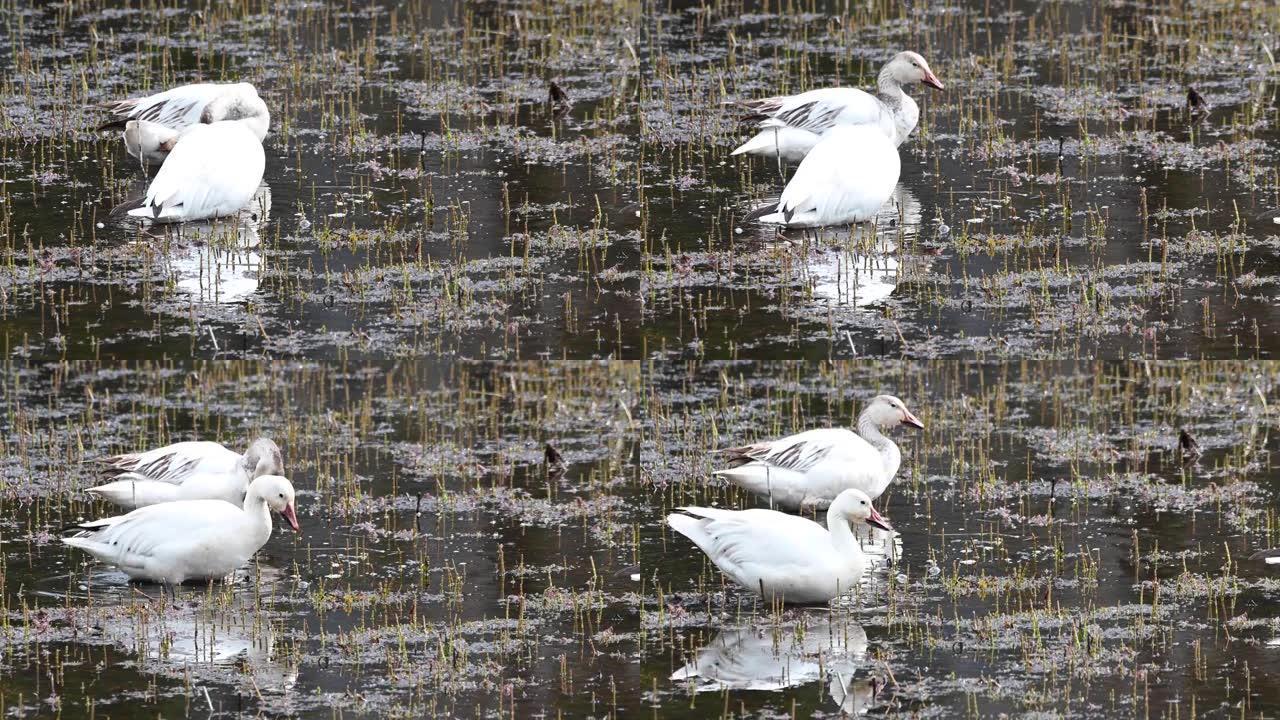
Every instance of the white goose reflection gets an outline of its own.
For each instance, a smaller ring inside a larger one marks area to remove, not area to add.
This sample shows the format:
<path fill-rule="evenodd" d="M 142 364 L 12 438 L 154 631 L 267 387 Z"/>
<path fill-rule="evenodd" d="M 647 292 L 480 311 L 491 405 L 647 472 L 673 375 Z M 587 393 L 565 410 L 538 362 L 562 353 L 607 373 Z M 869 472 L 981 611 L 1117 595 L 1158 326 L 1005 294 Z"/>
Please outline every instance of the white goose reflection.
<path fill-rule="evenodd" d="M 879 684 L 876 678 L 855 679 L 859 666 L 863 665 L 868 643 L 865 631 L 860 624 L 851 620 L 832 622 L 828 616 L 807 615 L 798 620 L 762 626 L 722 631 L 716 638 L 698 651 L 696 658 L 670 676 L 672 680 L 687 681 L 694 692 L 733 690 L 777 691 L 826 680 L 831 699 L 847 714 L 864 714 L 874 703 Z"/>
<path fill-rule="evenodd" d="M 257 291 L 261 264 L 259 228 L 266 226 L 272 201 L 270 189 L 264 182 L 248 207 L 237 216 L 207 221 L 185 223 L 164 230 L 180 234 L 181 242 L 175 244 L 165 258 L 167 275 L 175 280 L 176 289 L 202 303 L 234 303 L 242 300 Z"/>
<path fill-rule="evenodd" d="M 291 582 L 289 573 L 262 562 L 238 570 L 235 582 L 195 583 L 181 586 L 175 591 L 156 584 L 132 582 L 120 569 L 96 565 L 83 575 L 50 577 L 34 592 L 39 597 L 76 602 L 94 610 L 78 618 L 90 635 L 136 656 L 138 664 L 168 675 L 190 675 L 213 682 L 256 686 L 260 692 L 288 692 L 298 680 L 298 665 L 288 651 L 288 643 L 278 643 L 281 631 L 270 615 L 260 609 L 261 598 L 284 592 Z"/>
<path fill-rule="evenodd" d="M 298 667 L 289 656 L 277 647 L 278 630 L 265 615 L 253 610 L 251 596 L 238 591 L 228 600 L 226 595 L 217 594 L 200 601 L 199 607 L 173 612 L 164 602 L 142 604 L 133 608 L 133 622 L 106 623 L 103 630 L 113 643 L 136 654 L 141 665 L 160 664 L 185 670 L 210 679 L 224 676 L 231 681 L 241 675 L 262 691 L 285 692 L 293 688 L 298 679 Z"/>
<path fill-rule="evenodd" d="M 804 252 L 803 280 L 814 297 L 829 300 L 838 305 L 861 308 L 873 305 L 888 298 L 911 269 L 896 252 L 918 234 L 922 215 L 920 204 L 910 190 L 899 185 L 879 214 L 872 230 L 870 224 L 848 227 L 828 227 L 809 232 L 809 237 L 816 235 L 817 240 L 803 242 Z M 766 228 L 761 230 L 770 234 L 770 243 L 777 244 L 773 229 Z M 796 245 L 794 230 L 787 237 L 792 246 Z"/>

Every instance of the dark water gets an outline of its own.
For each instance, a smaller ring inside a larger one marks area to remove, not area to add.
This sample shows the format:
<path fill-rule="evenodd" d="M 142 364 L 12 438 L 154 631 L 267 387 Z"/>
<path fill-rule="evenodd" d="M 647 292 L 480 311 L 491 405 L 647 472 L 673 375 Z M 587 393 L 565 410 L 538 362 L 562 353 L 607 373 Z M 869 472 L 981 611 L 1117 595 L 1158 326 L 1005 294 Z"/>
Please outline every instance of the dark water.
<path fill-rule="evenodd" d="M 656 425 L 654 446 L 641 460 L 655 498 L 641 543 L 643 563 L 656 584 L 645 602 L 643 680 L 661 717 L 777 716 L 830 717 L 844 711 L 931 716 L 1260 717 L 1275 713 L 1280 663 L 1275 574 L 1248 556 L 1275 543 L 1273 455 L 1277 372 L 1271 365 L 981 365 L 935 362 L 828 367 L 713 363 L 668 368 L 655 379 L 647 408 Z M 899 531 L 897 558 L 875 570 L 856 598 L 835 609 L 773 611 L 730 584 L 683 538 L 661 525 L 664 512 L 681 505 L 753 506 L 760 503 L 708 480 L 708 448 L 730 446 L 794 428 L 846 423 L 853 406 L 884 387 L 896 389 L 927 425 L 920 434 L 899 433 L 905 460 L 897 481 L 877 503 Z M 1198 462 L 1184 465 L 1177 454 L 1178 428 L 1188 428 L 1204 451 Z M 670 679 L 692 660 L 704 666 L 703 680 Z M 738 689 L 782 677 L 795 686 L 771 691 Z M 826 673 L 811 679 L 800 671 L 808 663 L 825 665 Z"/>
<path fill-rule="evenodd" d="M 4 302 L 5 348 L 38 357 L 363 356 L 459 354 L 503 358 L 570 357 L 1087 356 L 1256 357 L 1274 352 L 1275 216 L 1280 215 L 1274 65 L 1259 41 L 1278 20 L 1261 7 L 1055 4 L 840 4 L 370 4 L 360 7 L 249 3 L 217 10 L 152 13 L 113 4 L 25 9 L 4 59 Z M 773 164 L 726 154 L 751 131 L 722 101 L 832 84 L 867 85 L 890 48 L 921 49 L 947 84 L 947 90 L 913 89 L 923 108 L 919 134 L 904 146 L 901 188 L 873 239 L 835 231 L 785 237 L 739 220 L 757 199 L 778 194 L 783 182 Z M 189 80 L 253 80 L 275 113 L 268 151 L 269 213 L 238 239 L 209 242 L 108 217 L 110 208 L 144 186 L 114 134 L 92 131 L 103 118 L 95 103 Z M 1194 123 L 1185 111 L 1185 84 L 1199 89 L 1213 111 Z M 574 106 L 559 116 L 545 103 L 549 79 L 564 87 Z"/>
<path fill-rule="evenodd" d="M 17 372 L 5 405 L 3 679 L 0 701 L 14 715 L 150 717 L 160 714 L 355 716 L 531 716 L 538 713 L 617 717 L 639 708 L 638 674 L 633 664 L 637 631 L 632 523 L 639 504 L 634 463 L 640 434 L 632 417 L 639 375 L 635 364 L 454 365 L 442 370 L 415 363 L 354 368 L 217 363 L 182 371 L 164 367 L 124 371 L 76 367 L 49 372 Z M 193 436 L 236 440 L 261 433 L 277 439 L 298 494 L 299 536 L 280 526 L 237 583 L 184 587 L 174 601 L 58 543 L 52 532 L 100 509 L 85 502 L 82 488 L 97 481 L 87 461 L 134 443 Z M 543 461 L 544 444 L 553 443 L 565 461 L 562 473 L 549 472 Z"/>
<path fill-rule="evenodd" d="M 921 716 L 1260 717 L 1277 713 L 1277 586 L 1251 552 L 1279 545 L 1272 476 L 1280 255 L 1276 45 L 1280 16 L 1268 3 L 846 2 L 237 2 L 190 6 L 101 1 L 63 5 L 0 1 L 0 406 L 1 714 L 19 716 L 781 717 L 912 714 Z M 730 585 L 661 520 L 680 504 L 754 505 L 708 480 L 712 448 L 843 423 L 880 391 L 901 395 L 928 427 L 902 438 L 904 466 L 881 504 L 900 534 L 857 598 L 825 611 L 776 613 Z M 95 457 L 199 437 L 238 447 L 259 433 L 277 439 L 300 497 L 301 535 L 278 530 L 238 582 L 163 596 L 57 543 L 61 526 L 111 511 L 86 501 Z M 728 155 L 753 129 L 725 102 L 838 84 L 869 87 L 881 63 L 899 48 L 921 51 L 947 88 L 908 90 L 921 103 L 921 128 L 902 148 L 902 181 L 873 227 L 778 234 L 742 218 L 781 190 L 791 169 Z M 251 215 L 235 220 L 150 230 L 110 212 L 146 188 L 98 104 L 191 81 L 253 81 L 273 112 L 264 186 Z M 1193 432 L 1205 456 L 1185 466 L 1174 449 L 1180 428 Z M 1210 102 L 1205 118 L 1186 111 L 1188 85 Z M 551 80 L 573 101 L 563 113 L 546 103 Z M 548 441 L 566 458 L 560 475 L 543 460 Z M 705 677 L 716 666 L 739 674 L 718 685 Z"/>

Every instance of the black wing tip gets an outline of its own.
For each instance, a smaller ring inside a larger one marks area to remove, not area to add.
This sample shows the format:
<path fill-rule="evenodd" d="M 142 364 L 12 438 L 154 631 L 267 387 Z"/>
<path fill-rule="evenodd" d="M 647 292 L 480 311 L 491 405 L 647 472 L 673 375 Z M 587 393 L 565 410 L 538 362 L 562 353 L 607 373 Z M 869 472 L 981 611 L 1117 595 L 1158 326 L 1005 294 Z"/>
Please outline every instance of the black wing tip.
<path fill-rule="evenodd" d="M 113 120 L 98 126 L 97 131 L 117 130 L 124 130 L 129 121 L 127 117 L 122 119 Z"/>
<path fill-rule="evenodd" d="M 780 204 L 766 203 L 766 204 L 752 210 L 743 218 L 743 222 L 751 222 L 759 219 L 767 215 L 780 211 Z"/>
<path fill-rule="evenodd" d="M 125 200 L 111 209 L 109 213 L 109 217 L 118 217 L 126 215 L 131 210 L 143 207 L 146 199 L 140 194 L 138 194 Z M 111 467 L 113 463 L 111 458 L 105 458 L 100 461 L 104 467 Z"/>

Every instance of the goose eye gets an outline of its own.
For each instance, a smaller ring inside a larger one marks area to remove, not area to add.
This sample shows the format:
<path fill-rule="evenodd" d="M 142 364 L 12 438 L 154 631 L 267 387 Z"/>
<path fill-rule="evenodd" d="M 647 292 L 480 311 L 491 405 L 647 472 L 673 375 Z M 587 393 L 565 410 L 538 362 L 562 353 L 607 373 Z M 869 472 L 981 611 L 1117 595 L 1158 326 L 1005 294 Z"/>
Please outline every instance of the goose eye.
<path fill-rule="evenodd" d="M 282 500 L 284 497 L 283 493 L 280 493 L 279 496 Z"/>

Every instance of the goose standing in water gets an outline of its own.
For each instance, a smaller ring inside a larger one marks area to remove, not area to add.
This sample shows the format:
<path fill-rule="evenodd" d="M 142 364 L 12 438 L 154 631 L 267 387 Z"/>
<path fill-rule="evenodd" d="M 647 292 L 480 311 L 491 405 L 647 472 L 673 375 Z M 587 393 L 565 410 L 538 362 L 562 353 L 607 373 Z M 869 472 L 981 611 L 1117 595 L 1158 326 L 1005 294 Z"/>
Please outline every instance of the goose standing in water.
<path fill-rule="evenodd" d="M 127 509 L 182 500 L 210 499 L 221 500 L 237 505 L 241 504 L 251 480 L 264 475 L 281 475 L 284 471 L 281 452 L 276 443 L 267 438 L 259 438 L 248 447 L 243 455 L 230 450 L 215 442 L 197 441 L 180 442 L 149 451 L 108 457 L 102 461 L 108 471 L 118 473 L 112 482 L 88 489 L 89 493 Z"/>
<path fill-rule="evenodd" d="M 226 577 L 250 559 L 268 540 L 272 531 L 271 511 L 280 513 L 296 533 L 298 526 L 294 505 L 294 488 L 285 477 L 266 475 L 253 480 L 241 507 L 219 500 L 186 500 L 143 507 L 124 515 L 81 523 L 68 528 L 74 535 L 61 539 L 65 544 L 82 549 L 99 561 L 117 566 L 131 578 L 175 585 L 194 579 L 216 579 Z"/>
<path fill-rule="evenodd" d="M 226 120 L 208 124 L 196 125 L 183 132 L 148 187 L 142 206 L 128 210 L 128 215 L 156 222 L 181 222 L 235 215 L 249 204 L 260 186 L 265 168 L 265 154 L 260 139 L 244 121 Z"/>
<path fill-rule="evenodd" d="M 875 218 L 896 187 L 900 173 L 900 160 L 896 145 L 877 128 L 869 125 L 836 126 L 825 132 L 791 177 L 772 211 L 766 210 L 757 218 L 761 223 L 799 228 L 861 223 Z"/>
<path fill-rule="evenodd" d="M 849 522 L 863 523 L 888 531 L 893 528 L 874 508 L 869 497 L 858 489 L 848 489 L 841 493 L 828 507 L 826 528 L 812 520 L 772 510 L 752 509 L 737 511 L 698 507 L 679 508 L 684 514 L 673 513 L 667 516 L 668 524 L 699 547 L 720 570 L 740 585 L 760 595 L 767 601 L 802 604 L 825 603 L 857 587 L 869 562 L 850 528 Z"/>
<path fill-rule="evenodd" d="M 115 118 L 98 129 L 123 129 L 126 148 L 130 156 L 137 158 L 144 165 L 160 165 L 176 145 L 178 138 L 188 129 L 198 125 L 226 121 L 241 121 L 262 142 L 270 126 L 270 114 L 266 104 L 258 95 L 255 87 L 249 83 L 202 83 L 186 85 L 146 97 L 109 102 L 106 107 Z"/>
<path fill-rule="evenodd" d="M 732 466 L 714 474 L 788 509 L 824 508 L 846 489 L 855 488 L 873 500 L 881 495 L 895 476 L 901 462 L 899 447 L 881 431 L 901 424 L 923 429 L 921 421 L 907 409 L 902 400 L 889 394 L 874 397 L 858 417 L 856 433 L 844 428 L 815 429 L 778 439 L 724 450 Z"/>
<path fill-rule="evenodd" d="M 738 103 L 753 112 L 753 117 L 761 119 L 759 133 L 730 154 L 751 154 L 797 162 L 806 157 L 828 130 L 838 126 L 864 126 L 876 128 L 897 147 L 905 141 L 918 123 L 919 107 L 903 90 L 904 86 L 922 84 L 939 89 L 945 88 L 923 57 L 914 52 L 900 52 L 880 70 L 875 94 L 852 88 L 831 88 L 817 89 L 790 96 L 780 96 Z"/>

